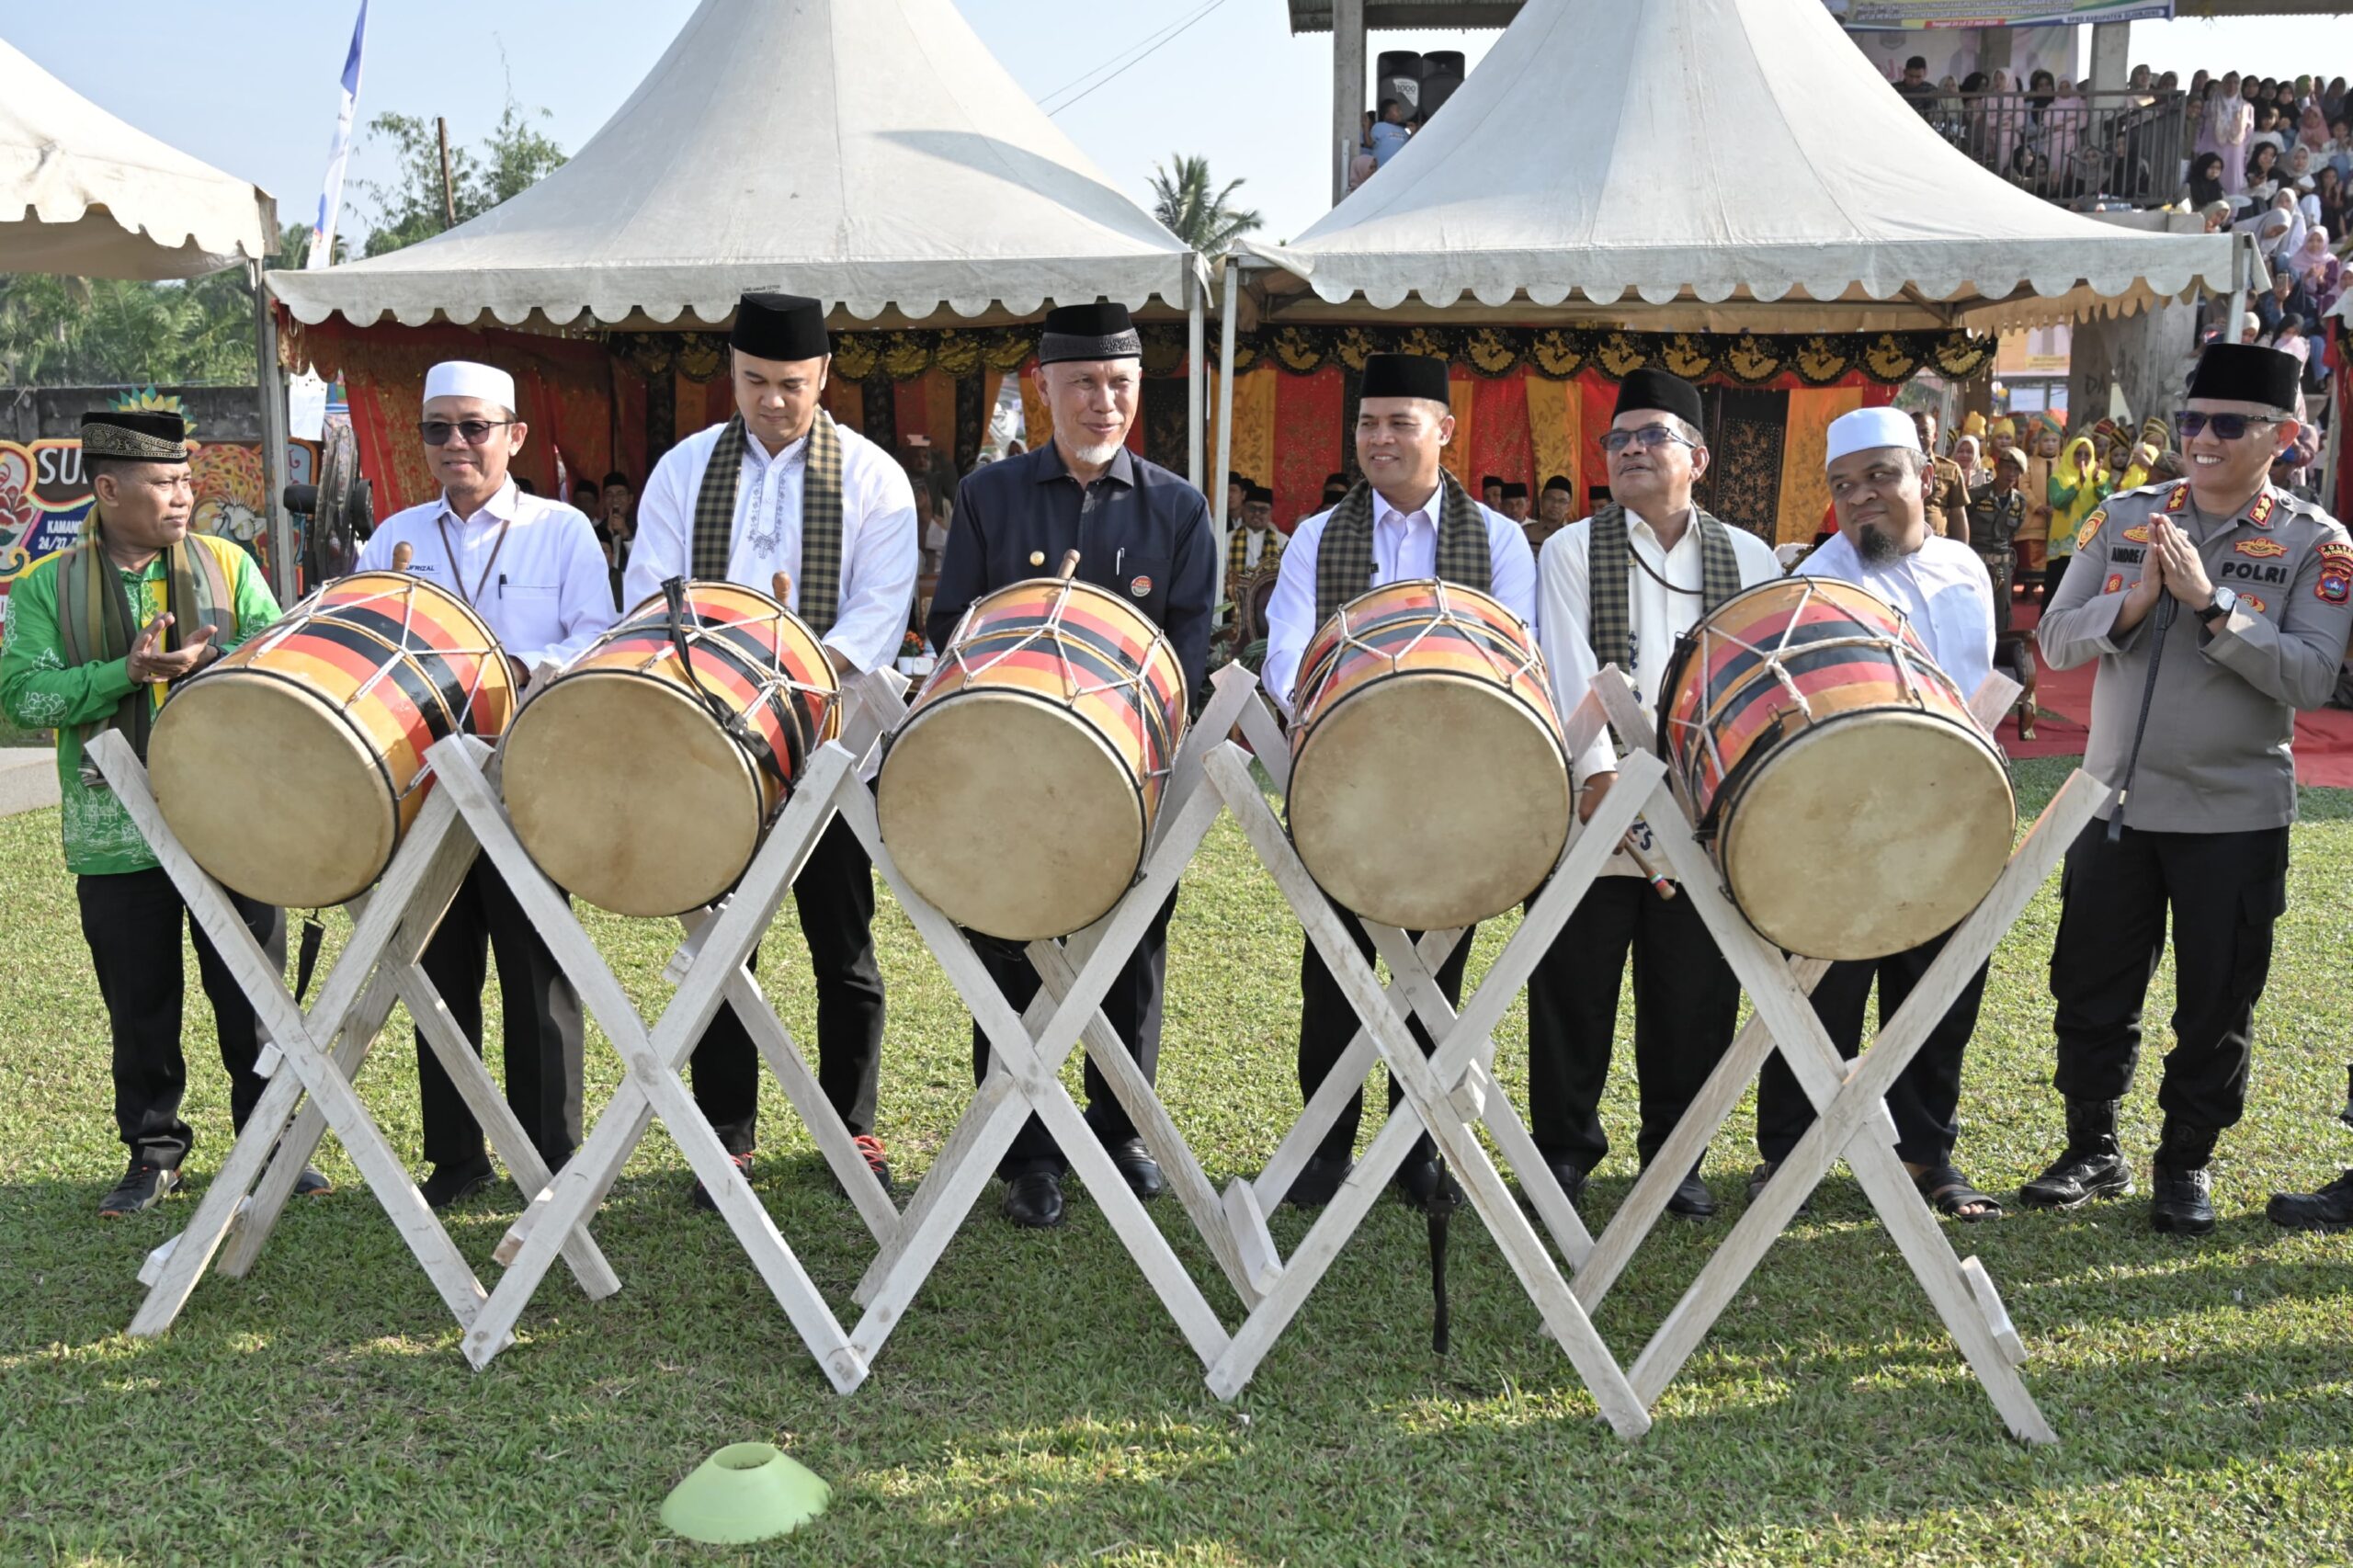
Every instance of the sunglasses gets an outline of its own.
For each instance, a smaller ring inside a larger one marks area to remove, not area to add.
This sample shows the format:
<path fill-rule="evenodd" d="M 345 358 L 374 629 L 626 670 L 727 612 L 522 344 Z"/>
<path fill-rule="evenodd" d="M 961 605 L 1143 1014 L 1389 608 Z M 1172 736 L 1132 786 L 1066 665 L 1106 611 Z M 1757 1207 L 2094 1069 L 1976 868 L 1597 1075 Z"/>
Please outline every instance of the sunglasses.
<path fill-rule="evenodd" d="M 2215 437 L 2227 442 L 2243 438 L 2252 427 L 2258 426 L 2277 426 L 2282 422 L 2279 418 L 2224 413 L 2210 415 L 2197 412 L 2181 412 L 2174 415 L 2175 427 L 2180 438 L 2185 442 L 2197 437 L 2211 426 Z"/>
<path fill-rule="evenodd" d="M 417 425 L 419 434 L 426 448 L 439 448 L 447 445 L 453 432 L 468 446 L 480 446 L 487 439 L 492 430 L 520 423 L 514 420 L 494 421 L 469 420 L 455 422 L 426 420 Z"/>
<path fill-rule="evenodd" d="M 1655 425 L 1627 430 L 1611 430 L 1601 438 L 1600 444 L 1606 453 L 1620 454 L 1631 447 L 1637 447 L 1645 451 L 1655 450 L 1672 443 L 1696 445 L 1688 438 L 1665 425 Z"/>

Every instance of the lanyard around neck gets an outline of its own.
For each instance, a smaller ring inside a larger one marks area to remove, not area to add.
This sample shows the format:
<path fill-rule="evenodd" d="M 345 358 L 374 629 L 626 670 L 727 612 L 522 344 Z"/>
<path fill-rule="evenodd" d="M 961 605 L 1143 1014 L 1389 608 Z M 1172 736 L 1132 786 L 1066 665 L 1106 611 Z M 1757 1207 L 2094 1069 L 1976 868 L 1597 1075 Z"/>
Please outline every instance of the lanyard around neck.
<path fill-rule="evenodd" d="M 493 549 L 471 592 L 467 592 L 461 571 L 446 528 L 449 510 L 445 503 L 444 512 L 436 517 L 436 523 L 450 568 L 452 582 L 470 607 L 478 608 L 481 595 L 503 550 L 512 519 L 501 519 Z"/>

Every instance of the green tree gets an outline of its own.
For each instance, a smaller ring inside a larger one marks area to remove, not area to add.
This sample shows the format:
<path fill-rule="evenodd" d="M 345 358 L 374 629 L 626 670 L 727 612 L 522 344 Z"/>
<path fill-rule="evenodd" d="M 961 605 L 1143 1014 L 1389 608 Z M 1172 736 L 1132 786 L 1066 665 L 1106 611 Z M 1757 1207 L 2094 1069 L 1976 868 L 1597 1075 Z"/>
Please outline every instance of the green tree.
<path fill-rule="evenodd" d="M 1156 165 L 1151 184 L 1155 201 L 1154 214 L 1165 226 L 1206 258 L 1223 255 L 1237 239 L 1262 227 L 1261 213 L 1231 206 L 1231 199 L 1245 180 L 1237 178 L 1214 190 L 1207 159 L 1171 153 L 1170 167 Z"/>
<path fill-rule="evenodd" d="M 387 112 L 369 121 L 369 133 L 392 144 L 397 172 L 389 182 L 363 181 L 359 186 L 377 209 L 376 221 L 367 238 L 365 254 L 371 256 L 397 250 L 440 233 L 449 227 L 444 204 L 438 135 L 435 122 L 423 117 Z M 450 197 L 458 222 L 462 223 L 529 187 L 566 161 L 563 148 L 537 126 L 551 116 L 549 109 L 524 109 L 509 94 L 495 129 L 481 142 L 479 152 L 456 145 L 450 149 Z"/>

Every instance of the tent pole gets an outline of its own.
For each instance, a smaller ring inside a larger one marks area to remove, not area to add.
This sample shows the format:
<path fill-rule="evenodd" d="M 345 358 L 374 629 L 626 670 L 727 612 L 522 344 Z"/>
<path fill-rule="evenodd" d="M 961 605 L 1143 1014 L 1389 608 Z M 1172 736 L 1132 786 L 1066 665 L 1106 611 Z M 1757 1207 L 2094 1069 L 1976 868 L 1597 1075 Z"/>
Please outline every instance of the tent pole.
<path fill-rule="evenodd" d="M 1203 419 L 1206 380 L 1204 364 L 1206 300 L 1195 259 L 1189 256 L 1187 277 L 1188 312 L 1188 479 L 1198 490 L 1203 487 Z"/>
<path fill-rule="evenodd" d="M 1231 255 L 1224 258 L 1224 298 L 1221 324 L 1221 361 L 1218 392 L 1218 455 L 1213 488 L 1218 544 L 1214 558 L 1213 602 L 1222 603 L 1227 596 L 1224 576 L 1229 540 L 1231 487 L 1226 479 L 1232 471 L 1233 369 L 1240 278 L 1239 258 Z"/>
<path fill-rule="evenodd" d="M 260 259 L 248 262 L 248 277 L 254 298 L 257 381 L 262 443 L 263 495 L 269 546 L 272 588 L 282 606 L 299 597 L 299 581 L 290 519 L 283 506 L 283 488 L 288 479 L 288 403 L 279 361 L 278 332 Z"/>

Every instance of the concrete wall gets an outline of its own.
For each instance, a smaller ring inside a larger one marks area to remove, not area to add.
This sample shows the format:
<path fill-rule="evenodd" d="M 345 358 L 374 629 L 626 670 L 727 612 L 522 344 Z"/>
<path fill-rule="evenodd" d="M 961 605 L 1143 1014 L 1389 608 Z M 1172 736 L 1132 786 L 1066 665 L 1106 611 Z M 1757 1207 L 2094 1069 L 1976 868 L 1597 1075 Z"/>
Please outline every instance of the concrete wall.
<path fill-rule="evenodd" d="M 110 386 L 85 387 L 0 388 L 0 439 L 27 443 L 41 437 L 72 437 L 77 435 L 82 414 L 107 407 L 122 395 L 148 389 Z M 254 386 L 209 386 L 155 387 L 158 393 L 177 398 L 198 440 L 258 442 L 262 436 L 258 393 Z"/>

